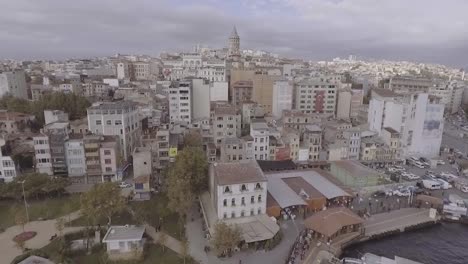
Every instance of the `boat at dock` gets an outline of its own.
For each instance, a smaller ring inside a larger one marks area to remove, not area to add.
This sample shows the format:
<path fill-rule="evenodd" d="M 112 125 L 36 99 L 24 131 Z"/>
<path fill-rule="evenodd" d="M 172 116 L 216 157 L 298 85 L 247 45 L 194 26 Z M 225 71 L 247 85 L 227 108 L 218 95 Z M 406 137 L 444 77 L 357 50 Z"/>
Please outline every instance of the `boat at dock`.
<path fill-rule="evenodd" d="M 354 258 L 343 258 L 340 263 L 347 264 L 399 264 L 423 264 L 425 263 L 418 262 L 404 258 L 397 256 L 396 256 L 392 259 L 384 257 L 369 253 L 365 253 L 360 259 Z"/>

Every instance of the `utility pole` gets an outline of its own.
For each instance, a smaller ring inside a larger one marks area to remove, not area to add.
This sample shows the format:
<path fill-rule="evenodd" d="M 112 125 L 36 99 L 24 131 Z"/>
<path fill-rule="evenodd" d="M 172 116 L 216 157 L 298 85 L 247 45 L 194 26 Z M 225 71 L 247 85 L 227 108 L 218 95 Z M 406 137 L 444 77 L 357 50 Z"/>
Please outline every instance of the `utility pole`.
<path fill-rule="evenodd" d="M 22 188 L 23 194 L 24 202 L 26 213 L 27 222 L 29 222 L 29 218 L 28 207 L 26 200 L 24 185 L 25 181 L 24 179 L 22 182 L 19 182 L 22 184 Z"/>

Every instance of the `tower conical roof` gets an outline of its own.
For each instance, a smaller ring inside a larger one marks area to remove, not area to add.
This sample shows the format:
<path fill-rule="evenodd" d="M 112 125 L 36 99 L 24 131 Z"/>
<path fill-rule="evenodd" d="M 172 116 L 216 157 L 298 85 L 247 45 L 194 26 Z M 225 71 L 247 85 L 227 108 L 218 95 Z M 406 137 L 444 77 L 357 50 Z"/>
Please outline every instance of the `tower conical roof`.
<path fill-rule="evenodd" d="M 233 30 L 230 37 L 233 38 L 239 38 L 236 27 L 235 25 L 233 28 Z"/>

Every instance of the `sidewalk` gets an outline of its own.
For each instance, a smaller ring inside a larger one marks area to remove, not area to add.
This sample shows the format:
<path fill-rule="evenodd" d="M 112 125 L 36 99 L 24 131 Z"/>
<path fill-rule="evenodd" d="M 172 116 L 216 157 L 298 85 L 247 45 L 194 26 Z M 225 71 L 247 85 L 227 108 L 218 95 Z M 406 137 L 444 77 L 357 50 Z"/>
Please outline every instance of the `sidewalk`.
<path fill-rule="evenodd" d="M 181 255 L 183 250 L 182 249 L 182 244 L 183 243 L 178 240 L 167 234 L 166 235 L 167 239 L 166 240 L 165 246 L 168 248 Z M 162 233 L 162 231 L 158 232 L 157 232 L 155 228 L 147 224 L 145 225 L 146 231 L 146 232 L 154 241 L 154 243 L 158 243 L 160 234 Z"/>
<path fill-rule="evenodd" d="M 25 242 L 25 247 L 28 248 L 35 249 L 42 248 L 50 243 L 49 239 L 52 236 L 59 233 L 58 232 L 55 226 L 56 224 L 56 218 L 51 220 L 41 221 L 32 221 L 25 225 L 25 231 L 33 231 L 37 233 L 35 237 Z M 4 264 L 10 263 L 17 256 L 22 254 L 21 250 L 16 247 L 15 243 L 12 239 L 17 235 L 23 232 L 22 226 L 18 226 L 13 226 L 7 229 L 2 233 L 0 233 L 0 264 L 6 263 Z M 70 214 L 62 217 L 68 222 L 69 216 L 71 221 L 79 217 L 81 212 L 77 211 Z M 82 229 L 82 227 L 66 227 L 63 232 L 64 234 L 73 232 L 78 231 Z"/>

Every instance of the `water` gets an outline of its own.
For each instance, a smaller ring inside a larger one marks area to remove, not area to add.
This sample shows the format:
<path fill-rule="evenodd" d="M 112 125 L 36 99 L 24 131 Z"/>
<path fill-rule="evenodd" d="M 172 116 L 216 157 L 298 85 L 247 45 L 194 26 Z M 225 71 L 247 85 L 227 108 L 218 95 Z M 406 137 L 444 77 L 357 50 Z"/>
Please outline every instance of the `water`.
<path fill-rule="evenodd" d="M 452 223 L 443 223 L 443 224 L 419 230 L 388 237 L 379 240 L 375 240 L 360 244 L 355 245 L 350 247 L 345 250 L 342 257 L 359 257 L 365 253 L 371 253 L 393 259 L 395 255 L 406 258 L 426 264 L 468 264 L 468 225 L 464 225 Z"/>

